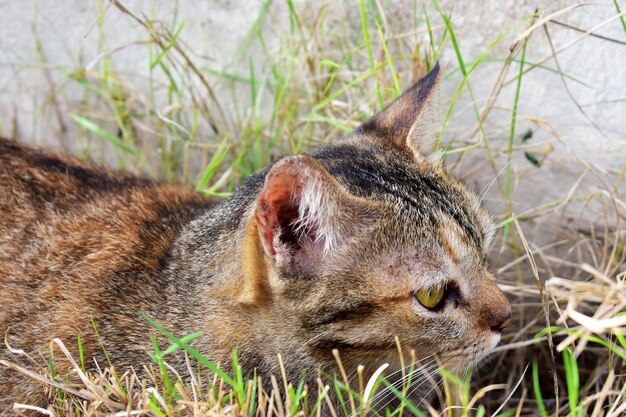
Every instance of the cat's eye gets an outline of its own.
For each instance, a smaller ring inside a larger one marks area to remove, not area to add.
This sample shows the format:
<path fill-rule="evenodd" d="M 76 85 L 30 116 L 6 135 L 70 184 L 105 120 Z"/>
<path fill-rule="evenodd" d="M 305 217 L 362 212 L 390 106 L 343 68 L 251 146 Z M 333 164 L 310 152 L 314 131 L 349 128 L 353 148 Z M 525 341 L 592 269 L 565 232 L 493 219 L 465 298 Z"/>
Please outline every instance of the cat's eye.
<path fill-rule="evenodd" d="M 415 296 L 420 304 L 425 307 L 429 309 L 434 309 L 439 306 L 443 299 L 444 298 L 446 289 L 445 286 L 437 286 L 426 289 L 421 289 L 416 292 Z"/>

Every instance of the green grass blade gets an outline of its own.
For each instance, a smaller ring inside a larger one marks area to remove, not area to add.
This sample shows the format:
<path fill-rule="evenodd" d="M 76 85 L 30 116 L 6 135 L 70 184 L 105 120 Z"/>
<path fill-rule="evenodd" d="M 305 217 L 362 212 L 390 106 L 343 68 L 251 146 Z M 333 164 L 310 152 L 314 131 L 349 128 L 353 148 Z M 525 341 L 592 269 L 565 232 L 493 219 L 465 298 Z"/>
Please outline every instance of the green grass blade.
<path fill-rule="evenodd" d="M 465 76 L 467 73 L 465 66 L 456 36 L 452 28 L 450 17 L 444 13 L 438 1 L 439 0 L 432 0 L 438 12 L 443 20 L 445 25 L 448 30 L 455 54 L 459 63 L 462 72 Z"/>
<path fill-rule="evenodd" d="M 255 109 L 257 105 L 257 89 L 255 76 L 254 63 L 252 59 L 250 57 L 249 62 L 250 80 L 251 102 L 252 102 L 251 106 L 254 110 Z"/>
<path fill-rule="evenodd" d="M 626 35 L 626 22 L 624 18 L 624 16 L 620 16 L 619 18 L 621 22 L 623 30 L 625 30 L 624 31 Z M 621 9 L 617 0 L 613 0 L 615 7 L 619 15 L 620 13 L 621 15 Z"/>
<path fill-rule="evenodd" d="M 616 329 L 615 334 L 616 337 L 620 343 L 622 347 L 622 348 L 626 350 L 626 337 L 623 335 L 619 329 Z"/>
<path fill-rule="evenodd" d="M 189 343 L 195 339 L 201 336 L 203 334 L 200 332 L 194 332 L 190 334 L 182 337 L 179 339 L 184 343 Z M 172 344 L 167 348 L 163 351 L 161 352 L 161 356 L 164 357 L 178 350 L 178 346 L 176 344 Z"/>
<path fill-rule="evenodd" d="M 579 78 L 577 78 L 568 73 L 560 72 L 556 69 L 545 65 L 532 62 L 526 59 L 525 66 L 529 66 L 557 74 L 562 74 L 564 78 L 565 78 L 585 87 L 590 88 L 594 88 L 589 84 Z M 482 60 L 482 63 L 499 63 L 510 62 L 518 64 L 521 62 L 519 59 L 507 58 L 486 58 Z M 447 72 L 446 77 L 449 77 L 453 75 L 457 72 L 461 72 L 461 68 L 454 68 Z M 471 66 L 476 62 L 474 61 L 470 61 L 465 63 Z M 584 107 L 596 104 L 597 103 L 587 103 L 582 106 Z M 625 100 L 612 100 L 609 102 L 622 102 Z"/>
<path fill-rule="evenodd" d="M 402 407 L 408 409 L 414 416 L 421 417 L 426 417 L 426 414 L 415 406 L 405 395 L 392 384 L 385 380 L 383 380 L 383 383 L 387 389 L 388 389 L 401 401 Z"/>
<path fill-rule="evenodd" d="M 568 398 L 570 409 L 570 414 L 574 415 L 575 412 L 578 406 L 578 399 L 580 390 L 579 379 L 579 373 L 576 359 L 569 348 L 563 351 L 563 358 L 565 370 L 567 391 L 568 393 Z"/>
<path fill-rule="evenodd" d="M 528 38 L 525 38 L 523 44 L 518 76 L 514 99 L 507 149 L 507 163 L 505 169 L 505 176 L 504 183 L 503 198 L 507 206 L 507 216 L 511 215 L 513 209 L 512 205 L 510 191 L 511 193 L 512 169 L 513 145 L 514 145 L 518 108 L 522 82 L 524 65 L 525 61 L 526 49 Z M 504 225 L 503 238 L 504 243 L 508 240 L 511 224 Z"/>
<path fill-rule="evenodd" d="M 584 335 L 581 331 L 564 328 L 561 328 L 557 326 L 551 326 L 551 327 L 544 329 L 540 332 L 538 332 L 535 336 L 536 339 L 540 338 L 544 336 L 548 333 L 558 334 L 573 335 L 579 337 L 585 337 L 589 341 L 595 343 L 604 347 L 608 349 L 613 353 L 618 356 L 623 360 L 626 361 L 626 352 L 623 350 L 626 350 L 626 339 L 624 345 L 625 349 L 622 349 L 614 343 L 605 340 L 597 336 L 593 335 Z M 620 338 L 618 335 L 618 341 Z M 620 335 L 622 338 L 624 337 Z"/>
<path fill-rule="evenodd" d="M 320 114 L 314 114 L 311 119 L 312 122 L 321 122 L 326 123 L 330 125 L 343 132 L 349 133 L 353 131 L 353 127 L 345 124 L 339 121 Z"/>
<path fill-rule="evenodd" d="M 534 357 L 532 365 L 533 389 L 536 398 L 540 413 L 541 417 L 549 417 L 541 392 L 539 379 L 538 364 L 537 359 Z"/>
<path fill-rule="evenodd" d="M 293 34 L 295 30 L 295 24 L 297 17 L 297 16 L 294 5 L 292 0 L 286 0 L 287 5 L 289 10 L 290 26 L 290 33 Z"/>
<path fill-rule="evenodd" d="M 157 402 L 156 397 L 154 394 L 151 397 L 149 403 L 148 401 L 148 406 L 157 417 L 168 417 L 161 409 Z"/>
<path fill-rule="evenodd" d="M 452 97 L 450 105 L 445 115 L 440 134 L 442 138 L 445 131 L 446 126 L 451 117 L 455 104 L 469 78 L 473 72 L 492 49 L 499 44 L 502 39 L 516 28 L 525 23 L 535 15 L 532 14 L 510 26 L 504 31 L 499 34 L 483 51 L 470 67 Z"/>
<path fill-rule="evenodd" d="M 251 395 L 249 407 L 248 412 L 248 417 L 254 417 L 254 415 L 256 411 L 256 407 L 257 385 L 258 378 L 255 370 L 254 376 L 249 383 L 251 382 L 252 384 Z"/>
<path fill-rule="evenodd" d="M 74 114 L 69 115 L 77 124 L 115 146 L 117 148 L 125 152 L 134 156 L 138 156 L 139 152 L 133 145 L 125 143 L 117 137 L 111 134 L 102 128 L 92 121 L 88 119 L 81 116 Z"/>
<path fill-rule="evenodd" d="M 269 6 L 273 0 L 266 0 L 260 5 L 259 12 L 252 24 L 250 28 L 247 32 L 242 41 L 235 52 L 232 56 L 230 60 L 224 68 L 225 70 L 233 66 L 241 56 L 246 49 L 247 46 L 251 43 L 252 39 L 256 37 L 259 32 L 260 27 L 263 20 L 269 11 Z"/>
<path fill-rule="evenodd" d="M 433 33 L 432 27 L 427 11 L 425 3 L 425 1 L 422 5 L 424 15 L 428 33 L 429 37 L 429 43 L 430 51 L 433 56 L 435 56 L 436 52 L 436 50 Z M 426 57 L 428 57 L 428 54 L 426 54 Z M 430 69 L 430 66 L 427 68 Z"/>
<path fill-rule="evenodd" d="M 80 333 L 77 333 L 77 345 L 81 367 L 81 371 L 85 372 L 85 361 L 82 340 Z"/>
<path fill-rule="evenodd" d="M 104 343 L 97 328 L 94 317 L 91 317 L 91 323 L 97 339 L 101 349 L 110 368 L 111 368 L 113 376 L 116 382 L 118 387 L 121 391 L 124 396 L 128 395 L 127 394 L 119 377 L 115 371 L 111 360 L 105 348 Z"/>
<path fill-rule="evenodd" d="M 220 167 L 229 150 L 231 145 L 228 142 L 228 137 L 225 137 L 219 145 L 216 151 L 209 162 L 209 163 L 203 172 L 201 177 L 196 187 L 196 191 L 201 191 L 207 188 L 208 183 L 214 174 Z"/>
<path fill-rule="evenodd" d="M 246 397 L 246 388 L 244 383 L 244 379 L 241 367 L 239 364 L 236 347 L 233 347 L 231 355 L 231 362 L 232 366 L 233 378 L 235 385 L 234 389 L 236 397 L 240 404 L 244 404 Z"/>
<path fill-rule="evenodd" d="M 176 43 L 179 36 L 185 24 L 184 18 L 179 26 L 176 31 L 169 40 L 168 44 L 165 46 L 161 52 L 150 65 L 150 70 L 152 70 L 158 65 L 160 65 L 162 60 Z"/>
<path fill-rule="evenodd" d="M 377 67 L 373 54 L 370 36 L 369 37 L 369 32 L 364 2 L 363 0 L 359 0 L 359 9 L 364 42 L 368 53 L 368 57 L 370 62 L 370 68 L 372 73 L 375 74 L 377 70 L 375 71 Z M 384 103 L 382 95 L 379 87 L 377 82 L 376 90 L 379 103 L 379 107 L 381 110 L 384 106 Z"/>
<path fill-rule="evenodd" d="M 390 55 L 382 30 L 381 26 L 377 23 L 377 29 L 380 40 L 385 56 L 387 63 L 391 73 L 391 77 L 394 85 L 395 95 L 396 97 L 400 96 L 402 91 L 400 86 L 398 77 L 394 67 L 393 61 Z"/>
<path fill-rule="evenodd" d="M 321 101 L 313 108 L 313 112 L 316 112 L 324 108 L 330 104 L 333 100 L 351 88 L 369 78 L 385 64 L 379 64 L 378 66 L 360 75 L 344 85 L 333 93 Z"/>
<path fill-rule="evenodd" d="M 155 334 L 150 335 L 154 351 L 154 354 L 150 356 L 155 361 L 159 368 L 162 380 L 164 385 L 165 391 L 169 394 L 173 393 L 174 389 L 170 378 L 163 360 L 163 355 L 158 345 Z"/>
<path fill-rule="evenodd" d="M 48 365 L 50 370 L 51 378 L 54 382 L 59 382 L 58 375 L 56 369 L 56 368 L 52 354 L 50 354 L 48 358 Z M 55 387 L 55 391 L 57 399 L 61 401 L 63 394 L 60 388 L 59 387 Z"/>
<path fill-rule="evenodd" d="M 330 389 L 330 387 L 329 386 L 325 386 L 316 400 L 316 401 L 310 413 L 308 415 L 313 416 L 317 415 L 317 411 L 321 406 L 322 402 L 324 401 L 326 396 L 327 396 Z"/>
<path fill-rule="evenodd" d="M 186 351 L 189 355 L 195 359 L 203 366 L 215 374 L 220 378 L 228 385 L 234 389 L 236 386 L 235 381 L 223 371 L 217 367 L 214 363 L 206 358 L 198 351 L 180 339 L 176 337 L 157 322 L 145 314 L 140 315 L 156 329 L 166 337 L 178 347 Z"/>

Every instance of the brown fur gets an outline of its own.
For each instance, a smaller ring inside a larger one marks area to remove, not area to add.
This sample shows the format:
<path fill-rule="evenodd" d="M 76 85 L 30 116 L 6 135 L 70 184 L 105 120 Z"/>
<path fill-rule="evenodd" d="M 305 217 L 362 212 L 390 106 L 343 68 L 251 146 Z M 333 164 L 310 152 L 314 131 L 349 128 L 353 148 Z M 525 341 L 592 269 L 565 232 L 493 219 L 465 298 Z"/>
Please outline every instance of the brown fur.
<path fill-rule="evenodd" d="M 485 251 L 491 236 L 490 220 L 474 196 L 446 174 L 438 162 L 431 162 L 427 149 L 433 137 L 425 132 L 425 113 L 430 107 L 439 71 L 438 66 L 387 109 L 357 129 L 343 141 L 308 154 L 283 158 L 267 171 L 248 178 L 231 199 L 211 208 L 193 192 L 105 170 L 77 159 L 36 150 L 10 141 L 0 139 L 0 289 L 4 304 L 0 306 L 0 330 L 7 333 L 9 344 L 38 358 L 46 355 L 50 338 L 59 337 L 74 351 L 77 332 L 83 336 L 87 357 L 105 364 L 91 324 L 92 317 L 113 363 L 118 369 L 145 364 L 150 327 L 138 314 L 145 312 L 179 336 L 200 330 L 205 335 L 193 343 L 206 356 L 228 368 L 232 347 L 237 347 L 242 370 L 267 377 L 279 373 L 277 353 L 283 357 L 288 377 L 295 381 L 306 372 L 310 382 L 318 369 L 331 373 L 336 371 L 332 349 L 338 348 L 349 372 L 364 363 L 370 373 L 385 361 L 399 367 L 395 338 L 422 359 L 437 356 L 446 366 L 464 366 L 485 356 L 499 339 L 499 332 L 509 323 L 510 307 L 485 266 Z M 14 400 L 46 405 L 41 386 L 7 368 L 0 368 L 0 407 L 7 409 Z M 427 309 L 416 300 L 415 292 L 435 286 L 446 286 L 446 295 L 438 309 Z M 0 358 L 19 362 L 21 358 L 4 348 Z M 171 364 L 183 370 L 182 356 L 167 357 Z"/>
<path fill-rule="evenodd" d="M 105 170 L 73 157 L 39 151 L 18 143 L 0 139 L 0 285 L 3 305 L 0 309 L 0 323 L 3 340 L 6 334 L 10 345 L 28 350 L 35 358 L 48 352 L 48 342 L 55 337 L 61 338 L 74 352 L 78 332 L 83 336 L 89 355 L 103 359 L 90 320 L 94 319 L 107 344 L 147 344 L 148 325 L 136 315 L 127 315 L 126 311 L 141 311 L 147 308 L 144 299 L 159 299 L 162 295 L 151 285 L 143 285 L 143 280 L 154 279 L 181 227 L 206 204 L 198 195 L 180 187 L 158 184 Z M 4 367 L 0 367 L 0 405 L 10 401 L 32 401 L 42 396 L 44 390 Z M 13 360 L 17 358 L 3 350 L 0 357 Z"/>

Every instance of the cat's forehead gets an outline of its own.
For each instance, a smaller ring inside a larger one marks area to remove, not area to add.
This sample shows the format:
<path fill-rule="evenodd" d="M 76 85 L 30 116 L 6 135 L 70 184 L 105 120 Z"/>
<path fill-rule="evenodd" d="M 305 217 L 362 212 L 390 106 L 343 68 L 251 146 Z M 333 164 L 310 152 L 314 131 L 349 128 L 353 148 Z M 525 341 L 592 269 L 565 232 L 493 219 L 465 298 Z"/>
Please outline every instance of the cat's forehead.
<path fill-rule="evenodd" d="M 477 198 L 455 181 L 449 178 L 442 169 L 430 164 L 419 164 L 402 154 L 374 146 L 355 145 L 348 143 L 324 149 L 314 155 L 325 167 L 350 193 L 369 200 L 381 203 L 388 209 L 384 215 L 393 217 L 390 231 L 399 242 L 410 244 L 416 240 L 422 240 L 426 236 L 437 238 L 446 247 L 460 246 L 447 243 L 462 239 L 466 245 L 472 246 L 482 252 L 487 245 L 491 234 L 491 221 L 485 211 L 481 208 Z"/>
<path fill-rule="evenodd" d="M 399 264 L 408 264 L 416 260 L 420 262 L 424 268 L 431 268 L 440 269 L 442 264 L 450 265 L 463 263 L 469 260 L 474 262 L 482 256 L 482 248 L 477 247 L 467 236 L 458 224 L 454 222 L 442 222 L 421 226 L 415 226 L 408 221 L 397 218 L 388 222 L 384 222 L 376 232 L 374 238 L 386 242 L 385 248 L 379 248 L 392 263 Z"/>
<path fill-rule="evenodd" d="M 379 253 L 371 268 L 374 276 L 381 277 L 387 281 L 397 281 L 393 284 L 400 284 L 408 278 L 415 277 L 419 277 L 422 284 L 427 285 L 435 284 L 447 276 L 447 271 L 451 269 L 453 265 L 450 259 L 441 251 L 437 247 L 424 245 L 420 247 L 391 247 L 384 251 Z"/>

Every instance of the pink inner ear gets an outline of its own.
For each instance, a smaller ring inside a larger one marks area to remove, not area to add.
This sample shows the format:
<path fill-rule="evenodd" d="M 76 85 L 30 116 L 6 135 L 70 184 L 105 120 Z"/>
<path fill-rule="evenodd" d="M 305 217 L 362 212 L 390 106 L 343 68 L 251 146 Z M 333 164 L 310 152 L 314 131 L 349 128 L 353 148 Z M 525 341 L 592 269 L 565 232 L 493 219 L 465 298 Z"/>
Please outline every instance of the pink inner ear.
<path fill-rule="evenodd" d="M 259 199 L 256 215 L 258 227 L 265 250 L 271 256 L 275 256 L 280 249 L 276 247 L 276 234 L 280 233 L 280 242 L 287 247 L 296 247 L 298 239 L 293 226 L 298 217 L 299 208 L 295 196 L 299 195 L 301 188 L 296 173 L 280 171 L 269 173 Z"/>

